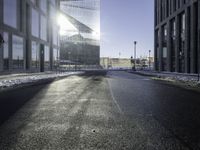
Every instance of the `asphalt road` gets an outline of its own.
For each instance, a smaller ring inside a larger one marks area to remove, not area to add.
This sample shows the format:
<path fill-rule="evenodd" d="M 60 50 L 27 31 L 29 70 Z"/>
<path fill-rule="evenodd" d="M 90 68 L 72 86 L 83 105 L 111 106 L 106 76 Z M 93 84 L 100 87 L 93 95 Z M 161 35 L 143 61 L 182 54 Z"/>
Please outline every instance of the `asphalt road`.
<path fill-rule="evenodd" d="M 80 76 L 73 76 L 44 85 L 33 86 L 11 91 L 0 93 L 0 150 L 27 150 L 31 149 L 72 150 L 77 150 L 81 149 L 90 150 L 162 150 L 196 150 L 200 149 L 200 93 L 173 86 L 160 81 L 154 81 L 149 78 L 124 72 L 108 72 L 108 75 L 90 73 Z"/>

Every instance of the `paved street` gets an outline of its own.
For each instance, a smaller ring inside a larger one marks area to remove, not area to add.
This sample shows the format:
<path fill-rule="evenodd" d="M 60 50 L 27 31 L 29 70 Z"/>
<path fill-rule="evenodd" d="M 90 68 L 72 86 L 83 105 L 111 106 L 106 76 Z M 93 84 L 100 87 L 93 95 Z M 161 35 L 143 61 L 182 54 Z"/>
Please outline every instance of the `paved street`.
<path fill-rule="evenodd" d="M 44 85 L 33 86 L 11 91 L 0 93 L 0 122 L 2 122 L 0 128 L 0 150 L 8 150 L 12 149 L 17 150 L 42 149 L 61 150 L 77 150 L 81 149 L 90 150 L 176 150 L 196 150 L 200 149 L 200 93 L 173 86 L 160 81 L 154 81 L 149 78 L 124 72 L 107 72 L 107 75 L 101 74 L 89 74 L 73 76 Z"/>

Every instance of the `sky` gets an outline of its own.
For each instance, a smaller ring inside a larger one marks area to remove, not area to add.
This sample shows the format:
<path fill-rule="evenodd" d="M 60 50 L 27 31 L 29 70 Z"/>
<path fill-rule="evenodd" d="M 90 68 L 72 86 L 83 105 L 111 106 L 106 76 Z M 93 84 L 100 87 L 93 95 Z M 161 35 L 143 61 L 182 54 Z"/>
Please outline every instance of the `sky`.
<path fill-rule="evenodd" d="M 101 57 L 112 57 L 129 58 L 133 55 L 134 41 L 138 41 L 137 48 L 137 58 L 142 56 L 148 56 L 149 50 L 152 51 L 151 55 L 153 55 L 154 35 L 154 0 L 101 0 L 101 53 Z"/>

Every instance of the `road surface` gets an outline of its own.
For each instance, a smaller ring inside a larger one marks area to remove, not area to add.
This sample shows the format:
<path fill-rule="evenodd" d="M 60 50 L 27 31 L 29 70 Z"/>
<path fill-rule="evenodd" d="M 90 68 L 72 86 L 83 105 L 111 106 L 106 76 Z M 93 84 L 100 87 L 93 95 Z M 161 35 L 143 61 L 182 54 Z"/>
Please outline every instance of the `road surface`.
<path fill-rule="evenodd" d="M 195 150 L 200 149 L 200 93 L 173 86 L 160 81 L 154 81 L 149 78 L 124 72 L 120 72 L 112 71 L 106 75 L 98 74 L 89 74 L 78 76 L 73 76 L 44 85 L 33 86 L 11 91 L 0 93 L 0 116 L 1 120 L 0 133 L 0 149 L 5 150 L 15 149 L 18 150 L 41 149 L 62 150 L 97 150 L 186 150 Z"/>

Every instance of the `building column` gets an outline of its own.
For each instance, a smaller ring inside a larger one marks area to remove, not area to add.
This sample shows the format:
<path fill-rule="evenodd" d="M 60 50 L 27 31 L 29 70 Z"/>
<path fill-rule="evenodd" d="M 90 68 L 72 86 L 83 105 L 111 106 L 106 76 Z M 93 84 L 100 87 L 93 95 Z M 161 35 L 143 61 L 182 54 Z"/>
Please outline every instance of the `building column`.
<path fill-rule="evenodd" d="M 176 39 L 175 54 L 175 71 L 178 72 L 180 71 L 179 67 L 180 67 L 179 61 L 180 63 L 179 58 L 180 53 L 179 55 L 180 51 L 180 20 L 179 16 L 177 16 L 175 17 L 176 27 Z"/>
<path fill-rule="evenodd" d="M 167 71 L 171 72 L 172 71 L 171 67 L 172 69 L 171 65 L 172 67 L 172 59 L 170 58 L 172 58 L 171 54 L 172 48 L 171 35 L 171 31 L 170 26 L 171 28 L 170 21 L 168 21 L 167 24 Z"/>
<path fill-rule="evenodd" d="M 2 29 L 3 19 L 3 0 L 0 0 L 0 34 L 3 36 L 2 30 L 3 31 Z M 3 71 L 3 49 L 1 44 L 0 49 L 0 72 Z"/>
<path fill-rule="evenodd" d="M 198 70 L 197 70 L 199 74 L 200 72 L 200 0 L 198 0 L 198 56 L 197 57 L 198 61 L 197 59 L 198 63 Z"/>
<path fill-rule="evenodd" d="M 185 66 L 185 73 L 190 73 L 190 8 L 186 8 L 185 12 L 186 22 L 185 20 L 186 24 L 185 37 L 186 35 L 185 40 L 184 54 Z"/>

